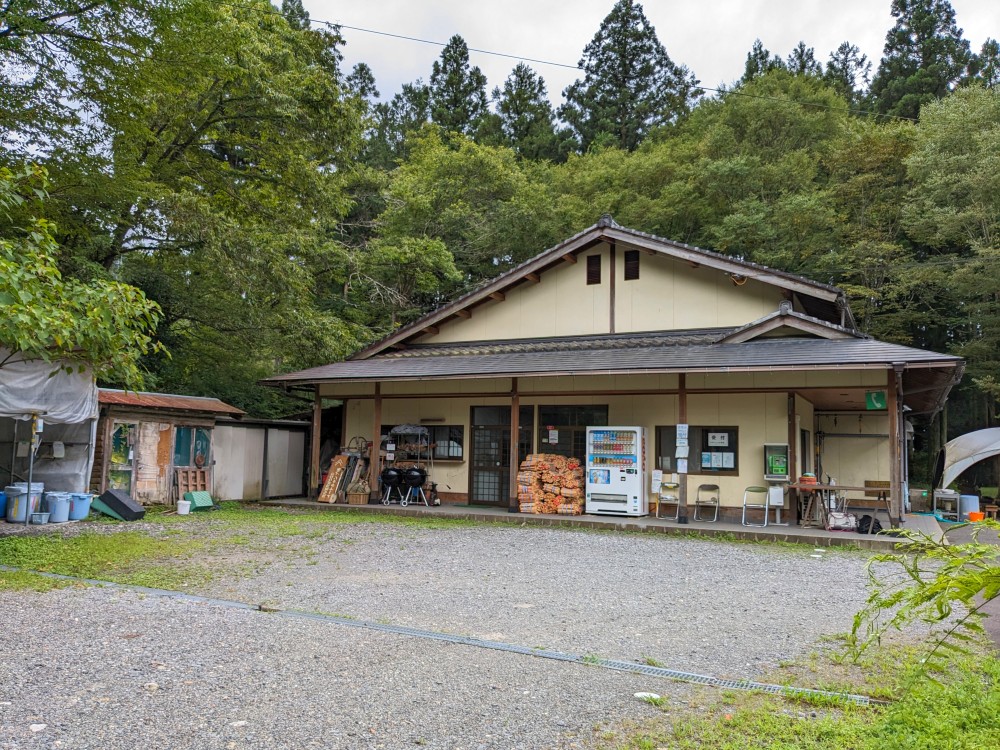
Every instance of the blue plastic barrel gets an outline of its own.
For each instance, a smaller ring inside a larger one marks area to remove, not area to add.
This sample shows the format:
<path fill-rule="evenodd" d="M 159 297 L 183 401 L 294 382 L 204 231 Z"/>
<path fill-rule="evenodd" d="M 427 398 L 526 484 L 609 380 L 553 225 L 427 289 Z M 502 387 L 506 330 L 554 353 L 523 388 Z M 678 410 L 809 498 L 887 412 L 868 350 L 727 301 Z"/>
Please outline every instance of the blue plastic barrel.
<path fill-rule="evenodd" d="M 28 499 L 29 497 L 26 486 L 22 488 L 18 486 L 13 485 L 4 489 L 8 499 L 7 501 L 6 518 L 8 522 L 15 523 L 24 523 L 26 518 L 27 509 L 29 504 Z M 31 513 L 37 512 L 40 507 L 40 494 L 31 494 Z"/>
<path fill-rule="evenodd" d="M 49 523 L 63 523 L 69 521 L 70 504 L 71 502 L 69 493 L 53 493 L 51 492 L 46 494 L 47 505 L 47 509 L 49 513 Z"/>
<path fill-rule="evenodd" d="M 7 500 L 5 492 L 0 491 L 0 517 L 5 517 L 6 514 Z"/>
<path fill-rule="evenodd" d="M 87 493 L 71 493 L 70 498 L 70 506 L 68 520 L 82 520 L 86 518 L 90 511 L 93 496 Z"/>

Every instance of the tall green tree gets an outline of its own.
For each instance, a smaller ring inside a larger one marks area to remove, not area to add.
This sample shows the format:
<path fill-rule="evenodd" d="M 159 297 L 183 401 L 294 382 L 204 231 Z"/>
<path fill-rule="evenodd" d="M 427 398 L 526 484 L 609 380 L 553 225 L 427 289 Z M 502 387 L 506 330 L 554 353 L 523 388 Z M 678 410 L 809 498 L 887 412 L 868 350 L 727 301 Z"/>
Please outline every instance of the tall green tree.
<path fill-rule="evenodd" d="M 70 133 L 81 135 L 99 125 L 99 113 L 94 110 L 94 101 L 114 83 L 116 74 L 149 52 L 148 29 L 152 16 L 175 4 L 176 0 L 164 0 L 158 5 L 150 0 L 7 0 L 0 7 L 0 145 L 16 163 L 49 151 L 55 143 Z"/>
<path fill-rule="evenodd" d="M 169 347 L 173 357 L 150 359 L 156 387 L 221 396 L 253 411 L 268 399 L 253 383 L 276 370 L 339 358 L 367 333 L 317 306 L 317 285 L 337 251 L 325 232 L 344 217 L 351 203 L 348 188 L 360 140 L 363 106 L 359 96 L 347 89 L 340 70 L 339 35 L 292 25 L 265 0 L 221 4 L 205 0 L 156 4 L 144 27 L 148 52 L 102 70 L 108 85 L 88 92 L 85 111 L 93 115 L 89 131 L 56 131 L 45 159 L 53 184 L 50 215 L 57 225 L 61 267 L 82 279 L 115 279 L 135 284 L 164 310 L 157 334 Z M 205 362 L 240 363 L 234 368 L 205 367 Z"/>
<path fill-rule="evenodd" d="M 403 84 L 400 92 L 394 95 L 390 101 L 375 104 L 372 111 L 372 123 L 364 144 L 361 157 L 363 162 L 372 167 L 384 170 L 391 170 L 406 157 L 408 150 L 406 146 L 408 136 L 420 130 L 430 119 L 430 88 L 419 79 L 412 83 Z"/>
<path fill-rule="evenodd" d="M 91 368 L 97 378 L 114 380 L 130 388 L 140 388 L 144 383 L 141 357 L 161 348 L 152 338 L 161 310 L 136 288 L 116 281 L 98 280 L 87 283 L 63 276 L 56 263 L 59 252 L 54 223 L 34 212 L 44 211 L 47 182 L 44 170 L 37 166 L 23 166 L 16 171 L 0 166 L 0 348 L 7 349 L 0 361 L 0 369 L 13 357 L 50 362 L 61 361 Z"/>
<path fill-rule="evenodd" d="M 585 75 L 564 90 L 565 104 L 559 108 L 559 115 L 574 131 L 583 151 L 596 143 L 611 145 L 633 151 L 653 128 L 675 122 L 689 112 L 694 101 L 702 93 L 694 76 L 685 66 L 674 64 L 644 13 L 641 5 L 633 0 L 618 0 L 583 53 L 579 65 Z"/>
<path fill-rule="evenodd" d="M 739 82 L 743 85 L 747 84 L 773 70 L 780 70 L 787 69 L 785 63 L 780 57 L 764 47 L 762 41 L 758 38 L 754 42 L 746 57 L 744 73 Z"/>
<path fill-rule="evenodd" d="M 1000 87 L 1000 42 L 992 38 L 988 38 L 983 44 L 979 53 L 974 55 L 969 65 L 968 83 L 977 83 L 987 88 L 995 88 Z"/>
<path fill-rule="evenodd" d="M 495 88 L 492 96 L 497 112 L 490 118 L 495 132 L 491 139 L 488 133 L 486 141 L 511 148 L 523 158 L 536 161 L 545 160 L 555 161 L 565 158 L 569 145 L 566 138 L 560 138 L 556 131 L 554 111 L 548 99 L 545 81 L 531 67 L 522 62 L 517 65 L 505 81 L 503 88 Z"/>
<path fill-rule="evenodd" d="M 893 0 L 891 14 L 897 20 L 887 34 L 883 56 L 871 86 L 871 95 L 878 112 L 912 118 L 917 118 L 923 105 L 946 96 L 963 78 L 970 60 L 970 46 L 957 25 L 954 10 L 948 0 Z"/>
<path fill-rule="evenodd" d="M 831 52 L 823 76 L 824 80 L 831 86 L 846 100 L 853 106 L 858 106 L 864 101 L 870 83 L 872 64 L 857 46 L 845 41 L 835 51 Z"/>
<path fill-rule="evenodd" d="M 952 293 L 950 344 L 968 359 L 968 373 L 982 385 L 996 384 L 1000 359 L 1000 239 L 1000 91 L 969 86 L 924 109 L 913 155 L 906 161 L 913 187 L 904 215 L 907 230 L 912 237 L 931 248 L 933 260 L 947 278 L 947 284 Z"/>
<path fill-rule="evenodd" d="M 286 20 L 291 28 L 302 31 L 310 28 L 310 17 L 303 4 L 302 0 L 281 0 L 281 11 Z"/>
<path fill-rule="evenodd" d="M 793 74 L 822 76 L 822 66 L 815 58 L 815 52 L 814 48 L 805 46 L 804 41 L 800 41 L 788 56 L 786 60 L 786 68 Z"/>
<path fill-rule="evenodd" d="M 446 130 L 467 135 L 474 133 L 480 121 L 488 113 L 488 102 L 486 92 L 486 77 L 478 67 L 470 65 L 468 45 L 460 35 L 454 35 L 443 49 L 439 59 L 433 63 L 429 84 L 429 107 L 432 121 Z"/>
<path fill-rule="evenodd" d="M 381 241 L 398 248 L 407 240 L 438 239 L 451 254 L 464 282 L 474 284 L 513 267 L 559 239 L 551 221 L 552 202 L 543 183 L 534 177 L 535 167 L 518 159 L 512 150 L 478 144 L 464 137 L 445 140 L 439 131 L 429 127 L 413 142 L 410 158 L 393 173 L 388 192 L 387 210 L 381 218 Z M 442 285 L 440 293 L 445 296 L 457 290 L 455 286 Z"/>

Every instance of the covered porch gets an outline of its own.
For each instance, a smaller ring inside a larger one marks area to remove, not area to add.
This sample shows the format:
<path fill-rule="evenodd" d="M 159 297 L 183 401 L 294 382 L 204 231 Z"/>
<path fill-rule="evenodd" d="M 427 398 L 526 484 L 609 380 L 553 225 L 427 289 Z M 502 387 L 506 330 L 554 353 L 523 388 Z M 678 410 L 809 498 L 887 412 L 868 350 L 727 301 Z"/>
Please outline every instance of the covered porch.
<path fill-rule="evenodd" d="M 689 331 L 441 345 L 414 345 L 367 359 L 344 362 L 270 379 L 272 385 L 312 393 L 314 437 L 310 459 L 310 497 L 317 496 L 321 474 L 318 433 L 324 404 L 334 400 L 343 402 L 343 436 L 364 438 L 374 500 L 387 452 L 383 436 L 400 423 L 426 426 L 433 448 L 430 476 L 444 505 L 477 506 L 504 513 L 518 513 L 516 472 L 525 455 L 548 453 L 584 459 L 586 426 L 636 425 L 649 435 L 643 452 L 647 476 L 655 469 L 678 474 L 680 499 L 674 526 L 691 525 L 698 488 L 705 483 L 719 486 L 718 528 L 741 522 L 745 488 L 765 483 L 764 444 L 787 444 L 791 479 L 810 473 L 832 477 L 839 486 L 861 488 L 874 481 L 886 484 L 889 524 L 900 525 L 907 483 L 906 416 L 938 411 L 963 370 L 958 358 L 862 338 L 829 339 L 780 337 L 740 342 L 724 341 L 733 331 Z M 803 521 L 801 499 L 791 486 L 785 493 L 778 533 Z M 684 474 L 675 457 L 677 425 L 690 426 L 694 451 Z M 850 507 L 875 508 L 877 492 L 848 492 Z M 714 463 L 714 445 L 724 433 L 727 457 Z M 770 524 L 780 521 L 771 509 Z"/>

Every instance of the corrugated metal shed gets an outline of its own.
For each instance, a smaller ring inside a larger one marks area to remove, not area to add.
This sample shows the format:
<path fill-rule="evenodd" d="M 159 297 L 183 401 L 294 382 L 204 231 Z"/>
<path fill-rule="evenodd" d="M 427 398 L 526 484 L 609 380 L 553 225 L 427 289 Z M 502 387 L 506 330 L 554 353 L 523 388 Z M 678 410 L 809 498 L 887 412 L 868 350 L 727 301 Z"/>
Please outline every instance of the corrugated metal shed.
<path fill-rule="evenodd" d="M 200 412 L 208 414 L 225 414 L 237 416 L 245 414 L 242 410 L 214 398 L 143 392 L 132 392 L 110 389 L 99 389 L 98 399 L 100 405 L 119 405 L 140 408 Z"/>

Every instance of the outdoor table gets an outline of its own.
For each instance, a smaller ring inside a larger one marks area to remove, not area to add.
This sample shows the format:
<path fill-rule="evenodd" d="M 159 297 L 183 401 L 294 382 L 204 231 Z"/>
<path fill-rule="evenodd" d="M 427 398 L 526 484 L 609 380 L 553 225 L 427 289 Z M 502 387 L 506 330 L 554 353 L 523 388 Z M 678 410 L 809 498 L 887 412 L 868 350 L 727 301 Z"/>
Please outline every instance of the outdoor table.
<path fill-rule="evenodd" d="M 816 525 L 817 520 L 825 529 L 830 509 L 844 512 L 849 503 L 845 498 L 844 507 L 838 505 L 831 509 L 828 499 L 830 495 L 834 495 L 838 492 L 850 492 L 877 493 L 878 500 L 885 502 L 888 510 L 888 489 L 859 486 L 832 484 L 790 483 L 789 487 L 809 496 L 805 511 L 802 516 L 801 525 L 805 527 Z M 874 523 L 868 526 L 870 534 Z"/>

